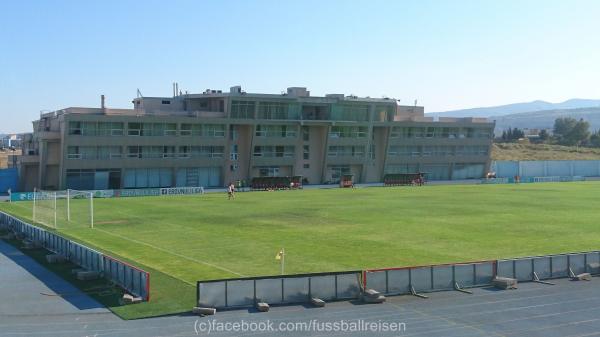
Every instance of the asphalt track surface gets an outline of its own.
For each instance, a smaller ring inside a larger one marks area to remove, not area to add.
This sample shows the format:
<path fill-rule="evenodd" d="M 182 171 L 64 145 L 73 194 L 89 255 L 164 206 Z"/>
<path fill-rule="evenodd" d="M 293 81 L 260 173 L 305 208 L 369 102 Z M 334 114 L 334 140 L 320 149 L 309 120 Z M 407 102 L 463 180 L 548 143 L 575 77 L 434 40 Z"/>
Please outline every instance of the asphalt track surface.
<path fill-rule="evenodd" d="M 306 306 L 292 306 L 272 307 L 269 313 L 259 313 L 254 310 L 236 310 L 219 312 L 214 316 L 200 317 L 187 314 L 130 321 L 122 320 L 98 303 L 11 246 L 0 240 L 0 336 L 197 336 L 391 336 L 442 336 L 446 337 L 513 336 L 533 337 L 600 336 L 600 278 L 587 281 L 554 280 L 556 286 L 521 282 L 519 289 L 504 291 L 487 288 L 475 288 L 472 295 L 456 292 L 441 292 L 429 294 L 429 299 L 406 296 L 388 297 L 387 303 L 369 305 L 352 302 L 327 303 L 326 308 L 313 308 Z M 383 324 L 394 323 L 395 331 L 382 331 Z M 230 330 L 207 332 L 210 327 Z M 375 329 L 369 331 L 367 324 L 373 324 Z"/>

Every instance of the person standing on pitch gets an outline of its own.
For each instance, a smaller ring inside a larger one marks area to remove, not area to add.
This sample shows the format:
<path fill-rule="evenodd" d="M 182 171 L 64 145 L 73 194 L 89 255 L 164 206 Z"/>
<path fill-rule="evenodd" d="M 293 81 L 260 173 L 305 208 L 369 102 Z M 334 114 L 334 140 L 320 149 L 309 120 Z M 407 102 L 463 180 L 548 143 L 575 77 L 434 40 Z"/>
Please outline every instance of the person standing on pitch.
<path fill-rule="evenodd" d="M 231 182 L 228 186 L 228 200 L 235 199 L 235 187 L 233 183 Z"/>

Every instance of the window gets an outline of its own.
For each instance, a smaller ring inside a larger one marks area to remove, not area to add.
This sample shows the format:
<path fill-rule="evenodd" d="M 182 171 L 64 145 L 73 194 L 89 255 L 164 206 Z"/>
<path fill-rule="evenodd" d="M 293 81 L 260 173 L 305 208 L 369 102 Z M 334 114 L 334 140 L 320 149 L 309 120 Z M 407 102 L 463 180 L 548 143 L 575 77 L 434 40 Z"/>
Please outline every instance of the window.
<path fill-rule="evenodd" d="M 182 136 L 191 136 L 192 134 L 192 124 L 181 124 L 179 133 L 181 137 Z"/>
<path fill-rule="evenodd" d="M 236 144 L 232 144 L 230 148 L 230 160 L 235 161 L 239 160 L 238 159 L 238 145 Z"/>
<path fill-rule="evenodd" d="M 189 158 L 190 156 L 190 146 L 180 146 L 177 155 L 178 158 Z"/>
<path fill-rule="evenodd" d="M 119 146 L 99 146 L 97 149 L 97 153 L 98 159 L 106 159 L 121 158 L 121 147 Z"/>
<path fill-rule="evenodd" d="M 293 126 L 281 125 L 257 125 L 255 134 L 257 137 L 276 138 L 293 138 L 297 136 L 296 130 L 292 130 Z"/>
<path fill-rule="evenodd" d="M 294 156 L 294 146 L 254 146 L 253 157 L 266 157 L 270 158 L 275 157 L 286 158 L 290 158 Z"/>
<path fill-rule="evenodd" d="M 330 146 L 328 150 L 328 156 L 331 157 L 362 157 L 364 154 L 364 150 L 363 146 Z"/>
<path fill-rule="evenodd" d="M 309 160 L 309 145 L 304 145 L 303 148 L 303 159 L 305 160 Z"/>
<path fill-rule="evenodd" d="M 82 134 L 81 129 L 81 122 L 69 122 L 69 134 L 72 135 L 80 135 Z"/>
<path fill-rule="evenodd" d="M 128 146 L 127 149 L 127 157 L 130 158 L 140 158 L 141 156 L 141 147 L 139 146 Z"/>
<path fill-rule="evenodd" d="M 351 173 L 350 168 L 349 166 L 330 166 L 329 168 L 329 172 L 331 180 L 331 182 L 336 183 L 340 181 L 342 175 L 347 175 Z"/>
<path fill-rule="evenodd" d="M 175 158 L 176 156 L 176 150 L 175 146 L 163 146 L 162 157 L 165 158 Z"/>
<path fill-rule="evenodd" d="M 253 101 L 232 101 L 231 106 L 231 118 L 246 119 L 254 119 L 255 104 L 257 104 Z"/>
<path fill-rule="evenodd" d="M 279 167 L 262 167 L 260 168 L 259 169 L 259 176 L 262 177 L 275 177 L 279 175 Z"/>
<path fill-rule="evenodd" d="M 369 113 L 368 115 L 369 105 L 353 104 L 343 104 L 334 108 L 331 120 L 361 121 L 368 121 Z"/>
<path fill-rule="evenodd" d="M 280 120 L 291 119 L 288 114 L 289 110 L 289 104 L 281 102 L 259 102 L 258 109 L 258 118 L 261 119 L 282 119 Z"/>
<path fill-rule="evenodd" d="M 69 146 L 67 150 L 67 158 L 70 159 L 81 159 L 81 156 L 79 152 L 79 147 L 77 146 Z"/>
<path fill-rule="evenodd" d="M 167 123 L 166 125 L 165 123 L 164 134 L 166 136 L 176 136 L 177 134 L 177 124 L 173 123 Z"/>
<path fill-rule="evenodd" d="M 366 137 L 368 132 L 367 127 L 332 126 L 328 136 L 331 138 L 362 138 Z"/>
<path fill-rule="evenodd" d="M 162 100 L 161 103 L 162 104 L 164 105 L 171 104 L 171 101 L 169 100 Z"/>
<path fill-rule="evenodd" d="M 225 136 L 225 126 L 223 125 L 203 124 L 202 127 L 202 136 L 207 137 L 214 137 L 216 138 Z"/>
<path fill-rule="evenodd" d="M 302 133 L 303 141 L 309 141 L 309 135 L 310 137 L 309 128 L 307 126 L 303 126 L 302 129 Z"/>
<path fill-rule="evenodd" d="M 305 169 L 309 169 L 310 168 L 310 164 L 306 163 L 304 164 L 303 165 L 304 170 Z"/>
<path fill-rule="evenodd" d="M 126 133 L 130 136 L 141 136 L 142 132 L 141 134 L 142 127 L 141 123 L 128 123 L 128 133 Z"/>
<path fill-rule="evenodd" d="M 82 122 L 81 126 L 82 128 L 82 135 L 89 136 L 94 136 L 96 135 L 96 131 L 97 123 L 95 122 Z"/>
<path fill-rule="evenodd" d="M 98 122 L 97 125 L 96 135 L 101 136 L 122 136 L 123 134 L 123 123 L 117 122 Z"/>
<path fill-rule="evenodd" d="M 224 146 L 191 146 L 190 156 L 194 158 L 222 158 L 224 151 Z"/>

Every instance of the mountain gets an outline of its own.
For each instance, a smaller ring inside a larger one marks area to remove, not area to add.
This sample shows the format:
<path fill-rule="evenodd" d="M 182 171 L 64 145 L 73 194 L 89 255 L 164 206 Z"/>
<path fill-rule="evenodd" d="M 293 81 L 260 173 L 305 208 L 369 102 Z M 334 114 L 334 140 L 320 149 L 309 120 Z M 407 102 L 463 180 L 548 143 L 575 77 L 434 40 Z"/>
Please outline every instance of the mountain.
<path fill-rule="evenodd" d="M 600 100 L 588 99 L 572 99 L 559 103 L 552 103 L 539 100 L 526 103 L 517 103 L 499 106 L 475 108 L 438 112 L 427 113 L 426 115 L 430 117 L 482 117 L 501 116 L 535 111 L 537 112 L 542 111 L 553 110 L 576 109 L 583 108 L 600 107 Z"/>
<path fill-rule="evenodd" d="M 497 134 L 510 127 L 514 128 L 515 127 L 523 129 L 526 128 L 536 128 L 540 129 L 545 128 L 552 128 L 555 120 L 560 117 L 570 117 L 578 119 L 584 119 L 590 123 L 590 130 L 593 131 L 600 129 L 600 107 L 595 107 L 591 108 L 563 109 L 546 110 L 520 113 L 498 116 L 490 116 L 489 120 L 496 120 L 496 126 L 495 133 Z"/>

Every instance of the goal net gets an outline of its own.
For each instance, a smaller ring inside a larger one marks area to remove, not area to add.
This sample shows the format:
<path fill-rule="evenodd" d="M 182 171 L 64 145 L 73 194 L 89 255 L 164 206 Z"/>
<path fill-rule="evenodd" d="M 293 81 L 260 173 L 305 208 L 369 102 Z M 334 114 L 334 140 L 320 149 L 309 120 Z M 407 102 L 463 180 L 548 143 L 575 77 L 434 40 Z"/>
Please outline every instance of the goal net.
<path fill-rule="evenodd" d="M 33 221 L 55 228 L 70 228 L 79 227 L 84 228 L 88 227 L 93 228 L 93 193 L 85 191 L 68 190 L 64 191 L 34 191 L 33 212 Z"/>

